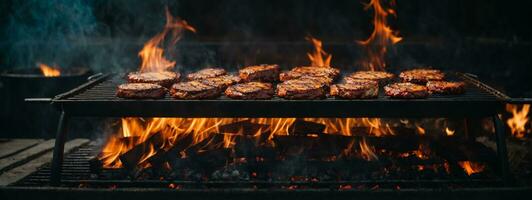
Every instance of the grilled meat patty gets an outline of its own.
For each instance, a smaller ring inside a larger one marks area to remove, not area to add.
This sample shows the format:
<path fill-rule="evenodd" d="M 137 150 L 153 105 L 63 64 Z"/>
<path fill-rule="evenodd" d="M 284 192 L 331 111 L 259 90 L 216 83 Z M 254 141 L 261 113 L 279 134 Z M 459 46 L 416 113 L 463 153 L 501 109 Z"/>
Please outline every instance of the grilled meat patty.
<path fill-rule="evenodd" d="M 407 99 L 420 98 L 424 98 L 428 97 L 429 94 L 426 86 L 405 82 L 407 83 L 397 83 L 389 84 L 384 87 L 385 94 L 390 97 L 393 98 L 402 98 Z"/>
<path fill-rule="evenodd" d="M 224 75 L 226 74 L 226 71 L 224 69 L 220 68 L 206 68 L 196 72 L 188 74 L 187 77 L 188 80 L 196 80 L 203 79 L 212 78 Z"/>
<path fill-rule="evenodd" d="M 180 73 L 168 71 L 164 71 L 162 72 L 132 72 L 127 75 L 127 78 L 128 82 L 133 83 L 151 83 L 160 85 L 164 87 L 171 87 L 174 83 L 178 82 L 180 77 Z"/>
<path fill-rule="evenodd" d="M 430 93 L 441 94 L 461 94 L 465 92 L 465 83 L 463 82 L 459 82 L 439 81 L 428 81 L 426 85 L 427 88 Z"/>
<path fill-rule="evenodd" d="M 177 83 L 173 85 L 170 91 L 170 93 L 174 98 L 179 99 L 210 99 L 219 97 L 221 94 L 220 90 L 216 87 L 205 84 L 198 81 L 188 81 L 190 82 L 185 82 Z"/>
<path fill-rule="evenodd" d="M 246 82 L 248 83 L 244 83 L 233 85 L 228 87 L 225 91 L 226 96 L 236 99 L 269 99 L 273 97 L 274 91 L 271 83 L 255 82 Z"/>
<path fill-rule="evenodd" d="M 360 79 L 365 80 L 371 80 L 376 81 L 382 84 L 387 82 L 394 78 L 394 74 L 382 71 L 358 71 L 353 73 L 352 73 L 345 77 L 345 81 L 348 82 L 354 80 Z"/>
<path fill-rule="evenodd" d="M 325 77 L 329 78 L 333 80 L 337 78 L 340 72 L 339 69 L 338 69 L 331 67 L 321 67 L 307 66 L 304 66 L 300 67 L 296 67 L 290 70 L 291 71 L 284 72 L 279 75 L 281 81 L 285 81 L 293 79 L 296 79 L 307 76 L 314 77 Z"/>
<path fill-rule="evenodd" d="M 138 99 L 159 99 L 164 97 L 166 93 L 166 89 L 163 87 L 157 84 L 147 83 L 124 83 L 126 84 L 122 84 L 117 87 L 116 96 L 123 98 Z"/>
<path fill-rule="evenodd" d="M 378 96 L 379 86 L 377 81 L 361 79 L 357 80 L 356 79 L 351 82 L 344 83 L 332 85 L 330 89 L 330 95 L 340 98 L 349 99 L 360 99 L 377 98 Z"/>
<path fill-rule="evenodd" d="M 443 80 L 445 76 L 445 74 L 439 70 L 433 69 L 414 69 L 412 70 L 404 71 L 400 73 L 399 77 L 401 78 L 403 82 L 410 82 L 420 84 L 425 84 L 429 81 L 434 81 Z"/>
<path fill-rule="evenodd" d="M 286 99 L 320 99 L 325 98 L 326 94 L 326 85 L 318 79 L 308 78 L 302 77 L 304 78 L 288 80 L 284 82 L 277 85 L 277 95 Z"/>
<path fill-rule="evenodd" d="M 251 82 L 255 81 L 262 82 L 272 82 L 277 81 L 279 76 L 280 68 L 278 65 L 262 64 L 263 65 L 249 66 L 239 70 L 239 77 L 245 82 Z"/>
<path fill-rule="evenodd" d="M 219 76 L 217 77 L 204 79 L 199 81 L 204 84 L 216 87 L 217 88 L 221 91 L 224 91 L 228 86 L 233 85 L 240 82 L 241 80 L 238 76 L 230 75 L 222 75 L 224 76 Z"/>

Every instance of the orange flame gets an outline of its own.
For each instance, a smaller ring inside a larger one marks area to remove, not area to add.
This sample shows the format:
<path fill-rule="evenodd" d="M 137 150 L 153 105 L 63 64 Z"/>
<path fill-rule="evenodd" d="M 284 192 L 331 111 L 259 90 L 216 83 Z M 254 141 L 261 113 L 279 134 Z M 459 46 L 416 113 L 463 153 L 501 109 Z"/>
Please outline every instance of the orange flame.
<path fill-rule="evenodd" d="M 45 77 L 57 77 L 61 75 L 61 74 L 60 70 L 56 67 L 51 67 L 45 64 L 41 63 L 37 63 L 42 73 Z"/>
<path fill-rule="evenodd" d="M 152 38 L 146 42 L 143 48 L 139 53 L 139 55 L 142 59 L 141 72 L 155 72 L 166 71 L 171 69 L 175 66 L 176 62 L 168 60 L 163 56 L 164 50 L 160 45 L 165 39 L 167 34 L 170 33 L 171 37 L 169 45 L 172 46 L 174 45 L 181 39 L 183 31 L 188 30 L 192 32 L 196 32 L 196 29 L 188 24 L 185 20 L 181 20 L 180 18 L 172 16 L 168 9 L 166 9 L 166 23 L 164 28 L 162 32 L 156 35 Z"/>
<path fill-rule="evenodd" d="M 455 130 L 453 130 L 448 127 L 446 127 L 445 130 L 447 136 L 453 136 L 455 134 Z"/>
<path fill-rule="evenodd" d="M 311 53 L 307 53 L 308 58 L 311 62 L 311 66 L 324 67 L 330 67 L 331 59 L 332 59 L 332 55 L 325 52 L 322 48 L 322 41 L 318 39 L 311 36 L 309 36 L 305 38 L 312 43 L 314 47 L 314 51 Z"/>
<path fill-rule="evenodd" d="M 395 0 L 390 0 L 389 7 L 391 8 L 384 8 L 381 4 L 381 0 L 371 0 L 365 7 L 366 10 L 373 7 L 374 13 L 373 21 L 374 29 L 371 35 L 367 40 L 358 42 L 367 49 L 367 57 L 363 62 L 362 60 L 362 65 L 368 70 L 376 71 L 377 70 L 384 70 L 386 66 L 385 57 L 387 50 L 387 46 L 395 44 L 402 40 L 402 38 L 398 36 L 398 32 L 392 30 L 387 24 L 387 18 L 389 15 L 396 16 L 396 11 L 391 7 L 395 7 Z"/>
<path fill-rule="evenodd" d="M 220 126 L 245 120 L 249 120 L 251 123 L 264 125 L 264 128 L 259 129 L 256 133 L 246 133 L 260 141 L 259 138 L 267 138 L 266 144 L 275 145 L 272 139 L 276 136 L 286 135 L 290 135 L 290 127 L 296 122 L 296 118 L 153 118 L 149 119 L 135 118 L 122 118 L 119 133 L 111 135 L 101 152 L 100 159 L 106 168 L 120 168 L 122 165 L 119 156 L 127 152 L 136 146 L 143 143 L 155 134 L 160 134 L 162 139 L 160 146 L 148 146 L 148 151 L 143 154 L 138 164 L 142 167 L 145 161 L 156 153 L 158 149 L 168 150 L 174 146 L 177 142 L 186 137 L 192 138 L 187 148 L 206 140 L 217 134 L 221 133 Z M 326 126 L 323 134 L 337 134 L 351 136 L 358 133 L 351 132 L 353 127 L 368 127 L 369 134 L 375 136 L 393 135 L 394 133 L 391 127 L 379 119 L 367 118 L 305 118 L 302 120 L 323 124 Z M 242 129 L 237 133 L 223 133 L 223 141 L 211 141 L 207 142 L 206 146 L 229 148 L 234 148 L 236 141 L 236 136 L 244 134 Z M 375 159 L 376 155 L 372 147 L 368 146 L 367 142 L 363 141 L 359 145 L 366 159 Z"/>
<path fill-rule="evenodd" d="M 457 163 L 464 169 L 464 170 L 468 175 L 469 176 L 473 174 L 479 173 L 483 171 L 484 171 L 485 167 L 483 164 L 469 161 L 461 161 Z"/>
<path fill-rule="evenodd" d="M 513 136 L 517 138 L 523 138 L 526 134 L 530 133 L 530 129 L 527 130 L 526 126 L 529 121 L 528 115 L 530 110 L 530 104 L 524 104 L 520 110 L 518 105 L 507 104 L 506 106 L 506 110 L 511 113 L 512 113 L 512 118 L 507 119 L 507 124 L 510 128 Z"/>
<path fill-rule="evenodd" d="M 359 143 L 362 158 L 368 161 L 371 161 L 378 160 L 378 156 L 373 152 L 375 151 L 373 147 L 367 144 L 366 140 L 364 137 Z"/>

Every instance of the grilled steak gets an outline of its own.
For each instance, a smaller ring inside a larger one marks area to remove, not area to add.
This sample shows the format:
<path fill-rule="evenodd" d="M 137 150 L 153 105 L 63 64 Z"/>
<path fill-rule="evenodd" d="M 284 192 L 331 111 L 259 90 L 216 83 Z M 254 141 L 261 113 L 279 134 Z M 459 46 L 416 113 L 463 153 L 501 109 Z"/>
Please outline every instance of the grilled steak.
<path fill-rule="evenodd" d="M 345 81 L 348 82 L 359 79 L 366 80 L 371 80 L 379 82 L 379 83 L 383 84 L 389 81 L 394 78 L 394 74 L 382 71 L 357 71 L 345 77 Z"/>
<path fill-rule="evenodd" d="M 193 73 L 188 74 L 187 77 L 188 80 L 197 80 L 201 79 L 212 78 L 224 75 L 226 74 L 226 71 L 224 69 L 220 68 L 206 68 Z"/>
<path fill-rule="evenodd" d="M 428 97 L 429 94 L 426 87 L 425 86 L 412 83 L 392 83 L 394 84 L 389 84 L 384 87 L 384 90 L 386 95 L 391 97 L 392 98 L 402 98 L 407 99 L 420 98 L 424 98 Z"/>
<path fill-rule="evenodd" d="M 172 86 L 170 93 L 174 98 L 179 99 L 208 99 L 215 98 L 219 97 L 221 93 L 219 89 L 213 86 L 207 85 L 202 83 L 198 81 L 191 81 L 187 82 L 177 83 Z"/>
<path fill-rule="evenodd" d="M 260 82 L 273 82 L 278 80 L 280 69 L 278 65 L 273 65 L 263 64 L 261 65 L 253 66 L 249 66 L 239 70 L 239 75 L 242 80 L 242 81 L 247 82 L 259 81 Z"/>
<path fill-rule="evenodd" d="M 204 84 L 216 87 L 217 88 L 221 91 L 224 91 L 228 86 L 233 85 L 240 82 L 241 80 L 238 76 L 230 75 L 225 75 L 216 77 L 212 78 L 209 78 L 201 80 L 198 80 Z"/>
<path fill-rule="evenodd" d="M 280 74 L 280 79 L 281 81 L 285 81 L 293 79 L 295 79 L 307 76 L 314 77 L 327 77 L 333 80 L 336 79 L 340 72 L 339 69 L 338 69 L 331 67 L 320 67 L 308 66 L 304 66 L 302 67 L 296 67 L 287 72 L 284 72 Z"/>
<path fill-rule="evenodd" d="M 439 81 L 431 81 L 427 82 L 427 88 L 430 93 L 441 94 L 461 94 L 465 92 L 465 83 L 463 82 L 459 82 Z"/>
<path fill-rule="evenodd" d="M 286 81 L 277 85 L 277 95 L 286 99 L 320 99 L 325 98 L 326 94 L 326 85 L 317 79 L 309 78 L 303 78 L 298 79 L 294 79 Z"/>
<path fill-rule="evenodd" d="M 180 76 L 180 73 L 167 71 L 163 71 L 165 72 L 132 72 L 128 74 L 127 78 L 129 83 L 151 83 L 160 85 L 164 87 L 170 87 L 179 80 Z"/>
<path fill-rule="evenodd" d="M 255 82 L 247 82 L 249 83 L 245 83 L 233 85 L 228 87 L 225 91 L 225 93 L 228 97 L 236 99 L 269 99 L 273 97 L 274 91 L 271 83 Z"/>
<path fill-rule="evenodd" d="M 445 76 L 444 73 L 439 70 L 431 69 L 413 69 L 415 70 L 410 70 L 401 72 L 399 76 L 402 80 L 404 82 L 410 82 L 418 84 L 425 84 L 429 81 L 434 81 L 443 80 L 444 76 Z"/>
<path fill-rule="evenodd" d="M 116 96 L 123 98 L 138 99 L 157 99 L 162 98 L 164 97 L 166 93 L 166 89 L 160 85 L 148 83 L 125 83 L 127 84 L 122 84 L 118 86 L 116 94 Z"/>
<path fill-rule="evenodd" d="M 340 98 L 349 99 L 360 99 L 377 98 L 378 94 L 379 86 L 377 81 L 369 80 L 355 79 L 354 81 L 345 83 L 332 85 L 330 89 L 330 95 Z"/>

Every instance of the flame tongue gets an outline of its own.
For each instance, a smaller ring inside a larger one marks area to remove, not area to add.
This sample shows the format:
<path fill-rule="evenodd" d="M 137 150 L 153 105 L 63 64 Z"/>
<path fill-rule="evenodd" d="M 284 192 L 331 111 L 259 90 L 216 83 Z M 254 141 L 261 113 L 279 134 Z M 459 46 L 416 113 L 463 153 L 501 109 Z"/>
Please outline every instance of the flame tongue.
<path fill-rule="evenodd" d="M 512 117 L 507 120 L 507 124 L 510 128 L 513 136 L 517 137 L 518 138 L 523 138 L 528 133 L 530 133 L 530 130 L 527 130 L 526 126 L 529 121 L 528 115 L 530 110 L 530 104 L 524 104 L 520 110 L 518 105 L 507 104 L 506 109 L 507 111 L 512 113 Z"/>
<path fill-rule="evenodd" d="M 163 56 L 164 50 L 160 45 L 164 42 L 168 33 L 170 33 L 171 37 L 169 40 L 169 46 L 175 45 L 181 38 L 184 30 L 188 30 L 194 32 L 196 32 L 195 28 L 189 25 L 186 21 L 181 19 L 177 17 L 173 17 L 170 13 L 168 9 L 166 9 L 166 23 L 164 28 L 162 32 L 156 35 L 152 38 L 146 42 L 143 48 L 139 53 L 139 55 L 142 59 L 141 72 L 158 72 L 171 70 L 175 66 L 176 62 L 168 60 Z"/>
<path fill-rule="evenodd" d="M 332 55 L 325 52 L 322 48 L 322 41 L 319 40 L 311 36 L 306 37 L 306 39 L 312 43 L 314 47 L 314 52 L 306 54 L 311 62 L 311 66 L 324 67 L 330 67 L 330 63 L 332 58 Z"/>
<path fill-rule="evenodd" d="M 60 76 L 61 72 L 60 71 L 57 67 L 51 67 L 45 64 L 41 63 L 37 63 L 42 73 L 45 77 L 56 77 Z"/>
<path fill-rule="evenodd" d="M 358 42 L 367 49 L 367 58 L 365 58 L 362 64 L 368 70 L 374 71 L 379 70 L 385 70 L 386 64 L 384 58 L 387 51 L 387 46 L 395 44 L 402 40 L 402 38 L 398 36 L 397 32 L 393 31 L 387 24 L 387 17 L 390 15 L 396 16 L 396 12 L 391 8 L 384 8 L 381 4 L 381 0 L 370 0 L 369 4 L 366 5 L 365 9 L 373 8 L 374 12 L 373 25 L 374 23 L 374 29 L 371 35 L 367 40 Z M 390 7 L 395 6 L 395 0 L 390 0 Z"/>

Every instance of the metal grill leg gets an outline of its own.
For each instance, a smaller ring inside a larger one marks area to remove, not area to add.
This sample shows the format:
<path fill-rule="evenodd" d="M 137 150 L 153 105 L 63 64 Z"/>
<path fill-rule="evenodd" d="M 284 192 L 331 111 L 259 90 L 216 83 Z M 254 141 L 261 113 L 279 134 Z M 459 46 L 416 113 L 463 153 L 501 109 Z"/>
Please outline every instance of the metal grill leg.
<path fill-rule="evenodd" d="M 65 112 L 63 111 L 60 116 L 58 124 L 58 126 L 56 134 L 55 145 L 53 153 L 52 166 L 51 170 L 50 183 L 53 186 L 57 186 L 60 184 L 61 180 L 61 173 L 63 158 L 64 150 L 64 146 L 66 138 L 66 130 L 68 122 L 68 118 Z"/>
<path fill-rule="evenodd" d="M 501 172 L 502 177 L 506 185 L 509 185 L 511 179 L 510 175 L 508 157 L 507 153 L 506 136 L 506 129 L 502 120 L 499 116 L 494 116 L 493 119 L 494 124 L 496 133 L 495 132 L 496 136 L 497 152 L 500 164 Z"/>

